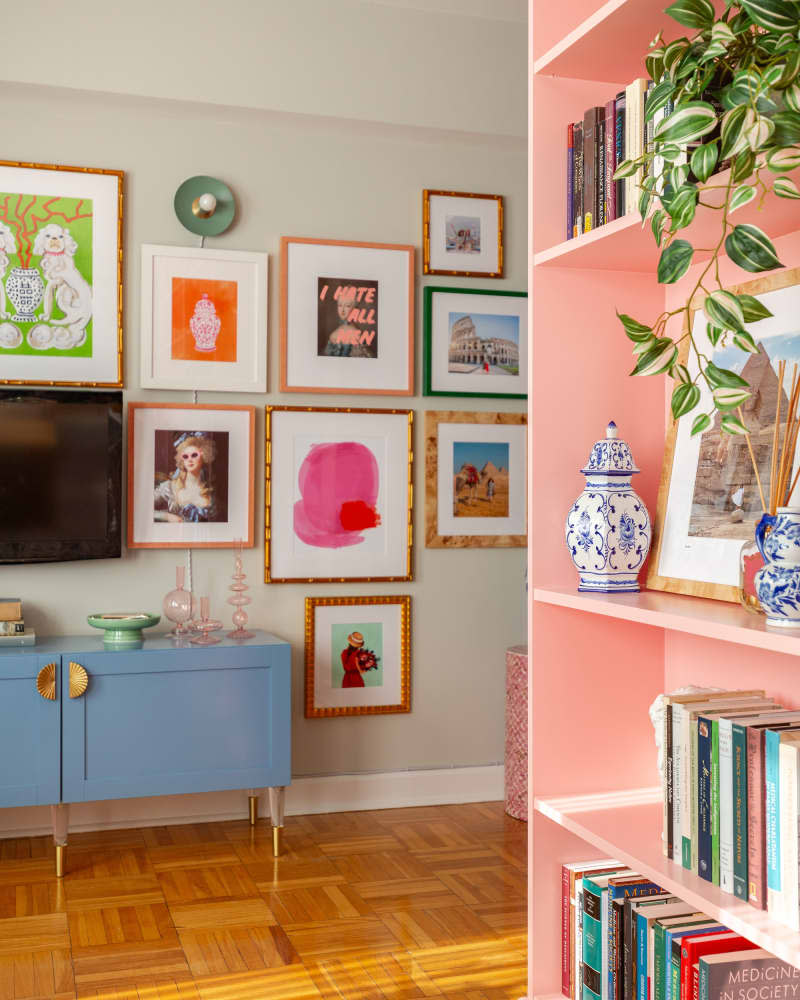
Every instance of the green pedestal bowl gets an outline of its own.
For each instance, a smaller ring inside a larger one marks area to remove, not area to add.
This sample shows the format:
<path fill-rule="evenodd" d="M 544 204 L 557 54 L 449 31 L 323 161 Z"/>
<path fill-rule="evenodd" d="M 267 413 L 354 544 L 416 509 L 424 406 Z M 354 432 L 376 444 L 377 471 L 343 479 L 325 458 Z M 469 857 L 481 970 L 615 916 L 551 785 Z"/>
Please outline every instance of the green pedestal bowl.
<path fill-rule="evenodd" d="M 87 617 L 88 624 L 104 631 L 104 645 L 115 649 L 126 648 L 137 648 L 141 646 L 143 641 L 142 629 L 157 625 L 160 621 L 160 615 L 155 615 L 144 613 L 105 613 L 103 614 L 92 614 Z"/>

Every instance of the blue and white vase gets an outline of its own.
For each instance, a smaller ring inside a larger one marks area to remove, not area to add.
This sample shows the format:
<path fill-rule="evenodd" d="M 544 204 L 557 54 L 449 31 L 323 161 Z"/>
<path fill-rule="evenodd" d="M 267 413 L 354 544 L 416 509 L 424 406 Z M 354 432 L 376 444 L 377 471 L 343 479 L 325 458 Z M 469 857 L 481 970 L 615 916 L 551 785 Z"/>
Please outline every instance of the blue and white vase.
<path fill-rule="evenodd" d="M 755 580 L 756 594 L 767 615 L 766 621 L 768 625 L 787 627 L 800 627 L 800 507 L 778 507 L 776 515 L 764 514 L 756 527 L 755 538 L 759 549 L 765 561 L 765 566 L 756 573 Z"/>
<path fill-rule="evenodd" d="M 632 475 L 640 471 L 635 465 L 628 443 L 618 439 L 616 425 L 613 421 L 608 424 L 606 437 L 595 443 L 586 466 L 581 471 L 586 477 L 586 488 L 570 509 L 566 522 L 566 541 L 573 561 L 579 573 L 579 591 L 612 593 L 639 592 L 638 576 L 649 552 L 652 534 L 649 514 L 643 502 L 631 485 Z"/>

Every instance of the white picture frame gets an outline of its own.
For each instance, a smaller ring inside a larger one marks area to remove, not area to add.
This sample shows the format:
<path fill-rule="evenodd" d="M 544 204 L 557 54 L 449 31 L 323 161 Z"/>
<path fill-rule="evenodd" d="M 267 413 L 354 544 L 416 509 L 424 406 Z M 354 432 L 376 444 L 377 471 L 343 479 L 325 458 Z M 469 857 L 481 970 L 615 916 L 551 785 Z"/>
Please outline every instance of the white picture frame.
<path fill-rule="evenodd" d="M 267 392 L 268 253 L 260 252 L 143 244 L 141 250 L 141 388 L 260 393 Z"/>

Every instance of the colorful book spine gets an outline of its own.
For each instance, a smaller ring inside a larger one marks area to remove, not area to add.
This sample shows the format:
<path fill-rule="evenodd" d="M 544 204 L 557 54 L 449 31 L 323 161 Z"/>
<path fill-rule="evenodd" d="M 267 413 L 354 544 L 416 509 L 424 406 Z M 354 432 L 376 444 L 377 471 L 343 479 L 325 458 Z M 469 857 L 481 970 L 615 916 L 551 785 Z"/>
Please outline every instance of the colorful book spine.
<path fill-rule="evenodd" d="M 778 917 L 782 906 L 780 825 L 779 766 L 780 732 L 772 729 L 766 729 L 764 741 L 765 823 L 766 873 L 767 885 L 767 909 Z"/>
<path fill-rule="evenodd" d="M 697 874 L 706 881 L 712 881 L 711 780 L 711 718 L 701 715 L 697 720 L 698 828 L 697 850 L 698 854 Z"/>
<path fill-rule="evenodd" d="M 609 1000 L 624 1000 L 624 911 L 625 897 L 620 897 L 613 900 L 612 907 L 612 948 L 610 959 L 612 973 Z"/>
<path fill-rule="evenodd" d="M 722 892 L 733 894 L 734 804 L 732 738 L 732 720 L 721 718 L 718 722 L 718 755 L 719 765 L 717 782 L 719 807 L 719 884 Z"/>
<path fill-rule="evenodd" d="M 598 121 L 596 108 L 590 108 L 584 114 L 583 125 L 583 232 L 587 233 L 597 226 L 596 208 L 597 190 L 597 141 Z"/>
<path fill-rule="evenodd" d="M 573 124 L 573 215 L 574 219 L 573 236 L 580 236 L 584 231 L 584 210 L 583 206 L 584 170 L 583 121 Z"/>
<path fill-rule="evenodd" d="M 606 209 L 603 222 L 609 222 L 617 218 L 616 199 L 616 182 L 612 179 L 617 166 L 616 151 L 616 121 L 615 100 L 610 100 L 605 106 L 604 134 L 605 146 L 605 195 Z"/>
<path fill-rule="evenodd" d="M 607 932 L 608 954 L 611 955 L 613 947 L 613 933 L 611 923 L 612 905 L 615 900 L 628 898 L 638 899 L 662 893 L 660 886 L 637 876 L 632 878 L 609 879 L 607 894 Z M 612 989 L 612 962 L 609 960 L 607 979 L 607 994 L 610 999 L 614 995 Z"/>
<path fill-rule="evenodd" d="M 596 225 L 603 225 L 606 221 L 605 155 L 605 127 L 604 112 L 602 108 L 598 108 L 597 135 L 597 141 L 596 145 L 597 151 L 596 192 Z"/>
<path fill-rule="evenodd" d="M 719 753 L 719 736 L 718 719 L 713 719 L 711 723 L 711 758 L 710 781 L 711 823 L 711 848 L 712 882 L 715 886 L 720 884 L 720 776 Z"/>
<path fill-rule="evenodd" d="M 781 742 L 779 750 L 779 773 L 780 833 L 783 904 L 780 919 L 796 932 L 800 931 L 800 893 L 798 883 L 798 875 L 800 871 L 800 858 L 798 848 L 798 812 L 800 804 L 798 794 L 798 780 L 800 769 L 798 765 L 798 752 L 800 748 L 796 739 L 788 739 Z"/>
<path fill-rule="evenodd" d="M 712 933 L 724 932 L 726 928 L 722 925 L 702 919 L 693 926 L 689 923 L 672 929 L 666 928 L 665 933 L 665 954 L 664 987 L 663 1000 L 680 1000 L 680 959 L 683 940 Z"/>
<path fill-rule="evenodd" d="M 602 932 L 603 892 L 588 878 L 584 878 L 583 884 L 583 979 L 582 1000 L 600 1000 L 603 992 L 602 982 L 603 978 L 603 936 Z"/>
<path fill-rule="evenodd" d="M 573 195 L 574 175 L 574 124 L 570 123 L 567 128 L 567 154 L 566 215 L 566 238 L 569 239 L 573 237 L 574 217 L 574 199 Z"/>
<path fill-rule="evenodd" d="M 800 991 L 800 970 L 761 949 L 757 949 L 701 957 L 699 961 L 699 1000 L 738 1000 L 752 997 L 761 1000 L 783 1000 L 790 997 L 796 997 Z"/>
<path fill-rule="evenodd" d="M 626 91 L 621 91 L 616 95 L 615 102 L 615 162 L 617 166 L 626 158 L 625 145 Z M 616 217 L 620 217 L 627 212 L 625 199 L 626 181 L 622 179 L 615 182 L 616 192 Z"/>
<path fill-rule="evenodd" d="M 748 901 L 757 908 L 766 909 L 766 863 L 764 847 L 764 796 L 763 745 L 764 730 L 756 727 L 747 727 L 747 795 L 748 839 Z"/>
<path fill-rule="evenodd" d="M 562 994 L 566 997 L 570 997 L 570 929 L 569 925 L 570 907 L 570 870 L 565 864 L 562 869 L 561 929 L 562 933 Z"/>
<path fill-rule="evenodd" d="M 664 829 L 663 844 L 663 851 L 666 857 L 672 859 L 674 850 L 674 833 L 673 758 L 673 707 L 669 702 L 665 709 L 664 765 L 662 779 L 662 790 L 664 807 L 663 824 Z"/>
<path fill-rule="evenodd" d="M 747 803 L 748 799 L 747 782 L 747 731 L 744 725 L 733 723 L 731 732 L 732 752 L 733 807 L 733 890 L 735 897 L 742 900 L 748 900 L 748 822 Z"/>
<path fill-rule="evenodd" d="M 701 935 L 681 941 L 680 990 L 680 1000 L 692 1000 L 693 992 L 692 969 L 696 968 L 701 956 L 756 948 L 756 945 L 741 936 L 728 931 L 719 934 Z"/>

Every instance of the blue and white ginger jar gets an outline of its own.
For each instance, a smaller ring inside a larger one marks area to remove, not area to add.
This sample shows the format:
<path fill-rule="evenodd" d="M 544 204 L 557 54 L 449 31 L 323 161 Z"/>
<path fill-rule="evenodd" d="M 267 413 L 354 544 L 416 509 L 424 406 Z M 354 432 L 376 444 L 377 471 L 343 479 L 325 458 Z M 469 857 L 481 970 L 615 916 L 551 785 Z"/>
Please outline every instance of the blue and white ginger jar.
<path fill-rule="evenodd" d="M 768 625 L 787 627 L 800 627 L 800 508 L 796 507 L 777 508 L 776 515 L 764 514 L 756 528 L 755 539 L 766 565 L 755 574 L 756 594 L 767 615 L 766 621 Z"/>
<path fill-rule="evenodd" d="M 613 421 L 608 424 L 606 437 L 595 443 L 586 466 L 581 471 L 586 477 L 586 488 L 570 509 L 566 522 L 566 541 L 573 561 L 579 573 L 579 591 L 612 593 L 639 592 L 638 575 L 648 555 L 652 534 L 649 514 L 643 502 L 631 485 L 632 475 L 640 471 L 635 465 L 628 443 L 618 439 L 616 425 Z"/>

